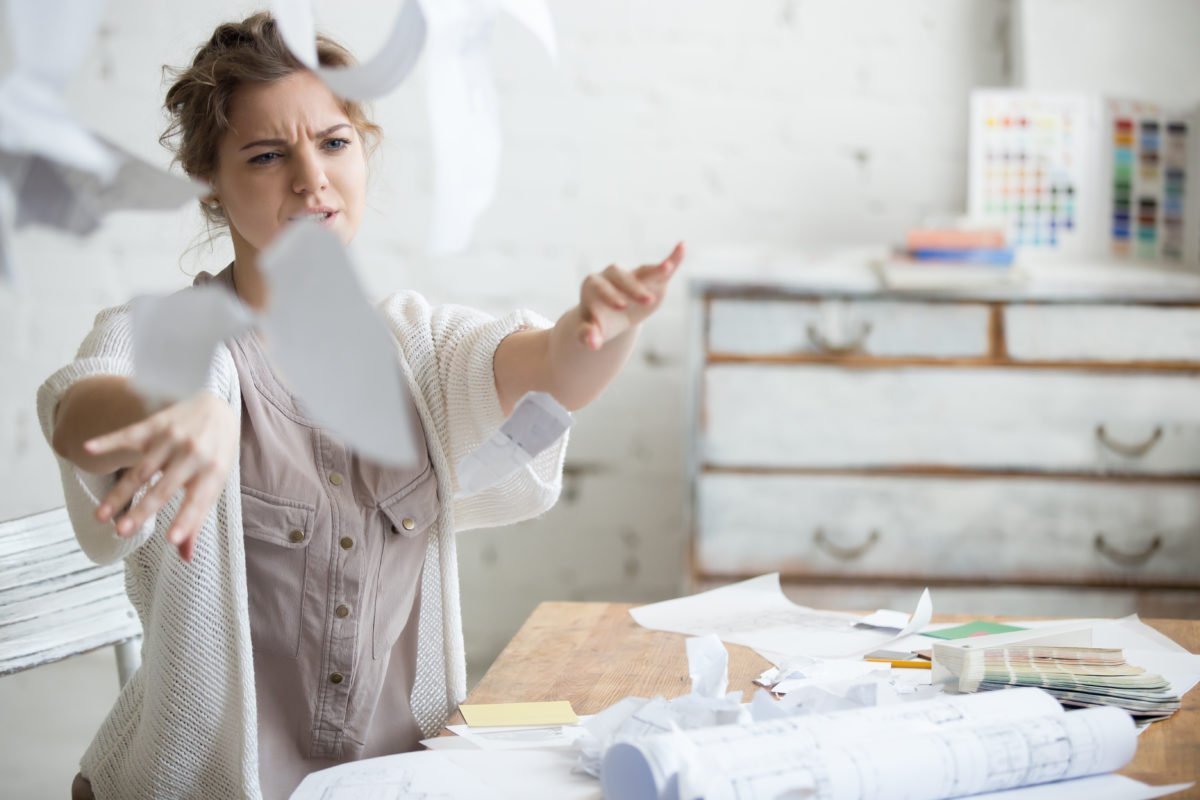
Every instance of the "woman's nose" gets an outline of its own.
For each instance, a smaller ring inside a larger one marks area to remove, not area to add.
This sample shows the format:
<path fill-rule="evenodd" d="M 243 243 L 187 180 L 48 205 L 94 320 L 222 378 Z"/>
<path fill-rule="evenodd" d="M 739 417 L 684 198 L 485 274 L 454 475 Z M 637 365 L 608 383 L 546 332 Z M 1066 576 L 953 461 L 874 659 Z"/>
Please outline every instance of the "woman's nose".
<path fill-rule="evenodd" d="M 299 194 L 319 192 L 327 187 L 328 181 L 319 160 L 312 154 L 304 154 L 294 159 L 295 169 L 293 180 L 293 191 Z"/>

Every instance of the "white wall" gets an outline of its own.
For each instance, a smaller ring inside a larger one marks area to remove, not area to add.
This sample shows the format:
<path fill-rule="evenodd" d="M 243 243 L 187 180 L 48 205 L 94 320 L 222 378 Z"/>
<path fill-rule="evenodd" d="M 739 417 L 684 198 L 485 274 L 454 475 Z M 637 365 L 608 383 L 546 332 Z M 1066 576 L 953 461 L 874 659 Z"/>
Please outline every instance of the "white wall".
<path fill-rule="evenodd" d="M 499 312 L 522 304 L 554 317 L 574 301 L 581 277 L 614 261 L 629 265 L 660 258 L 681 238 L 697 259 L 717 243 L 750 242 L 780 246 L 885 240 L 926 214 L 962 210 L 965 196 L 965 101 L 969 86 L 1004 84 L 1009 5 L 1003 0 L 894 2 L 619 0 L 551 3 L 561 39 L 561 64 L 555 70 L 527 32 L 507 20 L 496 30 L 494 63 L 501 99 L 506 147 L 498 196 L 468 254 L 437 262 L 423 255 L 430 182 L 422 74 L 375 107 L 388 136 L 375 165 L 370 213 L 355 248 L 372 291 L 411 285 L 438 302 L 455 301 Z M 604 398 L 578 415 L 564 499 L 543 519 L 511 529 L 467 534 L 460 548 L 468 646 L 474 667 L 486 665 L 536 603 L 545 599 L 654 599 L 679 591 L 684 571 L 681 387 L 684 352 L 683 291 L 678 291 L 647 328 L 634 360 Z M 18 234 L 14 248 L 26 286 L 21 296 L 0 288 L 0 489 L 0 519 L 61 504 L 56 469 L 35 421 L 33 397 L 40 380 L 70 358 L 97 310 L 139 293 L 181 287 L 197 269 L 218 269 L 229 259 L 228 249 L 185 251 L 200 229 L 197 214 L 191 208 L 175 214 L 115 216 L 95 237 L 79 243 L 37 230 Z M 181 64 L 218 21 L 255 10 L 251 3 L 171 4 L 112 0 L 101 36 L 71 91 L 73 106 L 94 128 L 148 158 L 167 160 L 155 140 L 161 125 L 160 64 Z M 383 3 L 320 2 L 318 21 L 365 56 L 382 40 Z"/>

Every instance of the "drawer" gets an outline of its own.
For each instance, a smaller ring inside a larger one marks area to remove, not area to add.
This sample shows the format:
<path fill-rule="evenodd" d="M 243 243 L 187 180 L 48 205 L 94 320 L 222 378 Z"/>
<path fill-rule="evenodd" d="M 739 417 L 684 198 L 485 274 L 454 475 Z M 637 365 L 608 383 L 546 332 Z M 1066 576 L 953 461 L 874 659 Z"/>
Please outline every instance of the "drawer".
<path fill-rule="evenodd" d="M 715 298 L 710 303 L 708 342 L 709 352 L 751 356 L 821 356 L 859 354 L 888 357 L 913 356 L 953 358 L 986 356 L 989 352 L 989 308 L 981 304 L 945 304 L 906 302 L 839 300 L 762 300 L 739 298 Z"/>
<path fill-rule="evenodd" d="M 1022 361 L 1108 361 L 1131 362 L 1175 361 L 1196 362 L 1200 368 L 1200 309 L 1140 306 L 1050 305 L 1011 305 L 1004 309 L 1007 350 L 1012 359 Z"/>
<path fill-rule="evenodd" d="M 856 369 L 827 365 L 717 364 L 705 369 L 704 431 L 698 452 L 703 462 L 716 466 L 821 468 L 923 465 L 983 470 L 1200 475 L 1200 376 L 1175 373 L 1113 373 L 1066 370 L 924 366 Z"/>
<path fill-rule="evenodd" d="M 1192 482 L 1130 482 L 1020 478 L 961 478 L 765 475 L 707 473 L 700 476 L 697 488 L 695 559 L 699 572 L 711 574 L 755 574 L 778 570 L 789 576 L 847 576 L 992 582 L 1032 582 L 1200 588 L 1200 485 Z"/>

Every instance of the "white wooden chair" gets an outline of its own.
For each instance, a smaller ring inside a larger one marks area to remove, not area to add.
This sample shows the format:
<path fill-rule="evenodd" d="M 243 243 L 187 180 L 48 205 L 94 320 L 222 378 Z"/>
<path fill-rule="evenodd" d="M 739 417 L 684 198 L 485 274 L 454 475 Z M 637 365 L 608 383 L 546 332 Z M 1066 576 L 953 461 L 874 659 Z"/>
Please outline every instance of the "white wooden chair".
<path fill-rule="evenodd" d="M 0 677 L 107 646 L 115 646 L 119 682 L 123 685 L 140 664 L 141 628 L 135 612 L 124 593 L 123 563 L 99 566 L 91 562 L 79 548 L 65 508 L 61 508 L 0 523 Z"/>

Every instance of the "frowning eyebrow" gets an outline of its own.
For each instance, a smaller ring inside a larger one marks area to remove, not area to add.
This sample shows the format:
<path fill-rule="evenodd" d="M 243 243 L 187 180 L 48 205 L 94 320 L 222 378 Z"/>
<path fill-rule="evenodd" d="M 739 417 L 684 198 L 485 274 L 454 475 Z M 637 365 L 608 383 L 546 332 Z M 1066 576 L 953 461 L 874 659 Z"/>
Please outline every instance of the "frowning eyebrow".
<path fill-rule="evenodd" d="M 286 140 L 282 139 L 264 139 L 251 142 L 241 147 L 239 151 L 261 146 L 273 147 L 282 146 L 287 144 Z M 339 123 L 317 133 L 315 138 L 320 139 L 330 135 L 338 130 L 351 127 L 350 123 Z"/>

